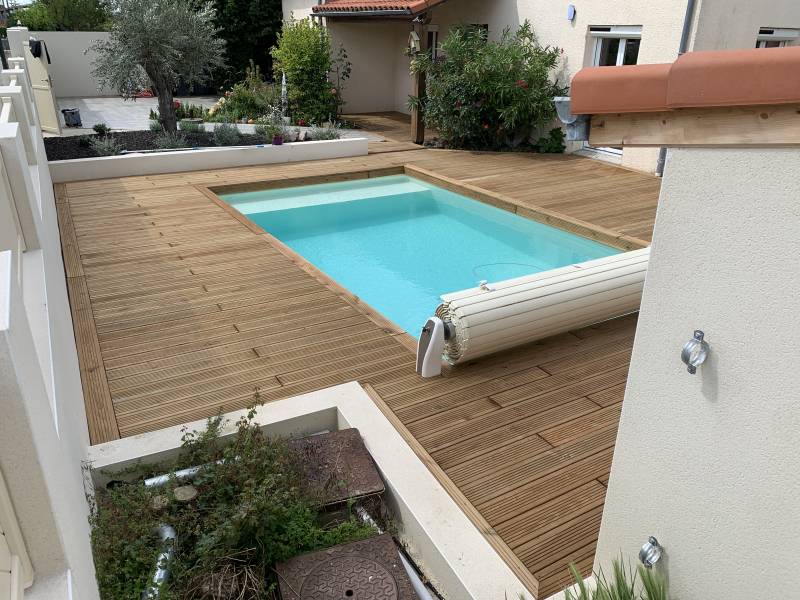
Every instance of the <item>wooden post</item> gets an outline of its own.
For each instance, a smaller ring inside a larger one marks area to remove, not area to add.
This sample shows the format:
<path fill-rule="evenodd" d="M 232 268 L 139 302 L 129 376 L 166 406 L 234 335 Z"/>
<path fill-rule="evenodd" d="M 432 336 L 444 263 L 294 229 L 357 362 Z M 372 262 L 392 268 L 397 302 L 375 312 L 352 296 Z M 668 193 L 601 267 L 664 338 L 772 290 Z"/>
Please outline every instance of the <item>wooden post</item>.
<path fill-rule="evenodd" d="M 425 138 L 425 126 L 422 111 L 418 109 L 413 109 L 411 115 L 411 139 L 413 143 L 422 144 Z M 412 86 L 411 95 L 422 99 L 425 94 L 425 73 L 418 73 L 416 74 L 411 74 L 412 80 Z M 420 48 L 419 52 L 423 53 L 428 51 L 428 45 L 427 32 L 422 22 L 414 22 L 414 30 L 419 37 Z"/>

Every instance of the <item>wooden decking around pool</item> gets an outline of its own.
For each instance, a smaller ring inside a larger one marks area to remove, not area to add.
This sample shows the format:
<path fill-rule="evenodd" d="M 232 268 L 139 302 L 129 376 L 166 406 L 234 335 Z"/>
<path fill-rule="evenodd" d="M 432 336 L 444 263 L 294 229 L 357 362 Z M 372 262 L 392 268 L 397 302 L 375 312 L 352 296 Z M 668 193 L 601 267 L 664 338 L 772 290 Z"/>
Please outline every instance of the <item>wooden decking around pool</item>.
<path fill-rule="evenodd" d="M 538 597 L 546 597 L 568 582 L 567 564 L 574 561 L 585 574 L 592 564 L 635 327 L 634 316 L 560 335 L 448 371 L 445 377 L 425 381 L 413 373 L 414 356 L 400 334 L 347 295 L 315 276 L 278 248 L 269 237 L 242 223 L 209 197 L 204 187 L 296 178 L 413 165 L 510 197 L 524 206 L 539 206 L 643 240 L 650 240 L 659 187 L 658 179 L 578 157 L 470 153 L 419 149 L 381 153 L 357 158 L 157 176 L 100 180 L 57 186 L 57 206 L 91 437 L 94 444 L 241 408 L 258 399 L 267 402 L 357 379 L 372 390 L 441 469 L 439 476 L 466 507 L 476 509 L 473 519 L 514 569 L 538 580 Z"/>

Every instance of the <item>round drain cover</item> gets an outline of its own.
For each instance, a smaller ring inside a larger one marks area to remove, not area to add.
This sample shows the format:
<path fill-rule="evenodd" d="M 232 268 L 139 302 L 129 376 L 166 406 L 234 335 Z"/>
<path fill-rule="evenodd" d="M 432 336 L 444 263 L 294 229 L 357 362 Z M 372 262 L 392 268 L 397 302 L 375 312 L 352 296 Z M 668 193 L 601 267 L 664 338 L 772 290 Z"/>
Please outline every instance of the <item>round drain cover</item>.
<path fill-rule="evenodd" d="M 336 556 L 316 566 L 308 575 L 303 582 L 300 595 L 302 600 L 397 600 L 399 596 L 397 582 L 388 569 L 378 562 L 363 556 Z"/>

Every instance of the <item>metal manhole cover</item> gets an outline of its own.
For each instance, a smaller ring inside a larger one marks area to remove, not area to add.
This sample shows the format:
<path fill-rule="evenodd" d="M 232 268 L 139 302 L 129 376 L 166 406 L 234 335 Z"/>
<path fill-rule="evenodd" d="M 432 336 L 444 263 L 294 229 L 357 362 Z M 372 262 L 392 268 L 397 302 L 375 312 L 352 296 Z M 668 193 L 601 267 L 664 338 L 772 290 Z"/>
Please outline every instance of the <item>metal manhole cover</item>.
<path fill-rule="evenodd" d="M 375 537 L 299 556 L 276 566 L 282 600 L 418 600 L 399 556 L 397 547 L 389 534 L 383 534 Z"/>
<path fill-rule="evenodd" d="M 391 573 L 378 562 L 362 556 L 345 556 L 329 560 L 315 567 L 302 584 L 301 600 L 324 600 L 332 598 L 363 600 L 374 598 L 384 598 L 388 600 L 398 599 L 397 583 Z"/>

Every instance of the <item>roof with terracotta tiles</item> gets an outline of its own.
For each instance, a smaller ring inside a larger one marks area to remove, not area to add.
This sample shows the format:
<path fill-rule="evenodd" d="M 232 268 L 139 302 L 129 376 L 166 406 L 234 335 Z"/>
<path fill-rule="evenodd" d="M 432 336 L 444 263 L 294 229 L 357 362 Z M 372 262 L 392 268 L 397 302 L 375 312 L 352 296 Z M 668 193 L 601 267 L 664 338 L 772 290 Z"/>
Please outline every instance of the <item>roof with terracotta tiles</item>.
<path fill-rule="evenodd" d="M 800 47 L 690 52 L 681 56 L 674 62 L 667 64 L 584 68 L 575 75 L 571 85 L 572 109 L 573 114 L 597 114 L 668 111 L 682 108 L 743 106 L 754 105 L 800 104 Z"/>
<path fill-rule="evenodd" d="M 365 15 L 377 13 L 396 13 L 400 15 L 414 15 L 424 12 L 428 9 L 444 1 L 445 0 L 410 0 L 406 1 L 388 0 L 327 0 L 327 2 L 312 7 L 313 12 L 317 14 L 328 14 L 335 15 L 339 13 L 357 16 L 361 14 Z"/>

